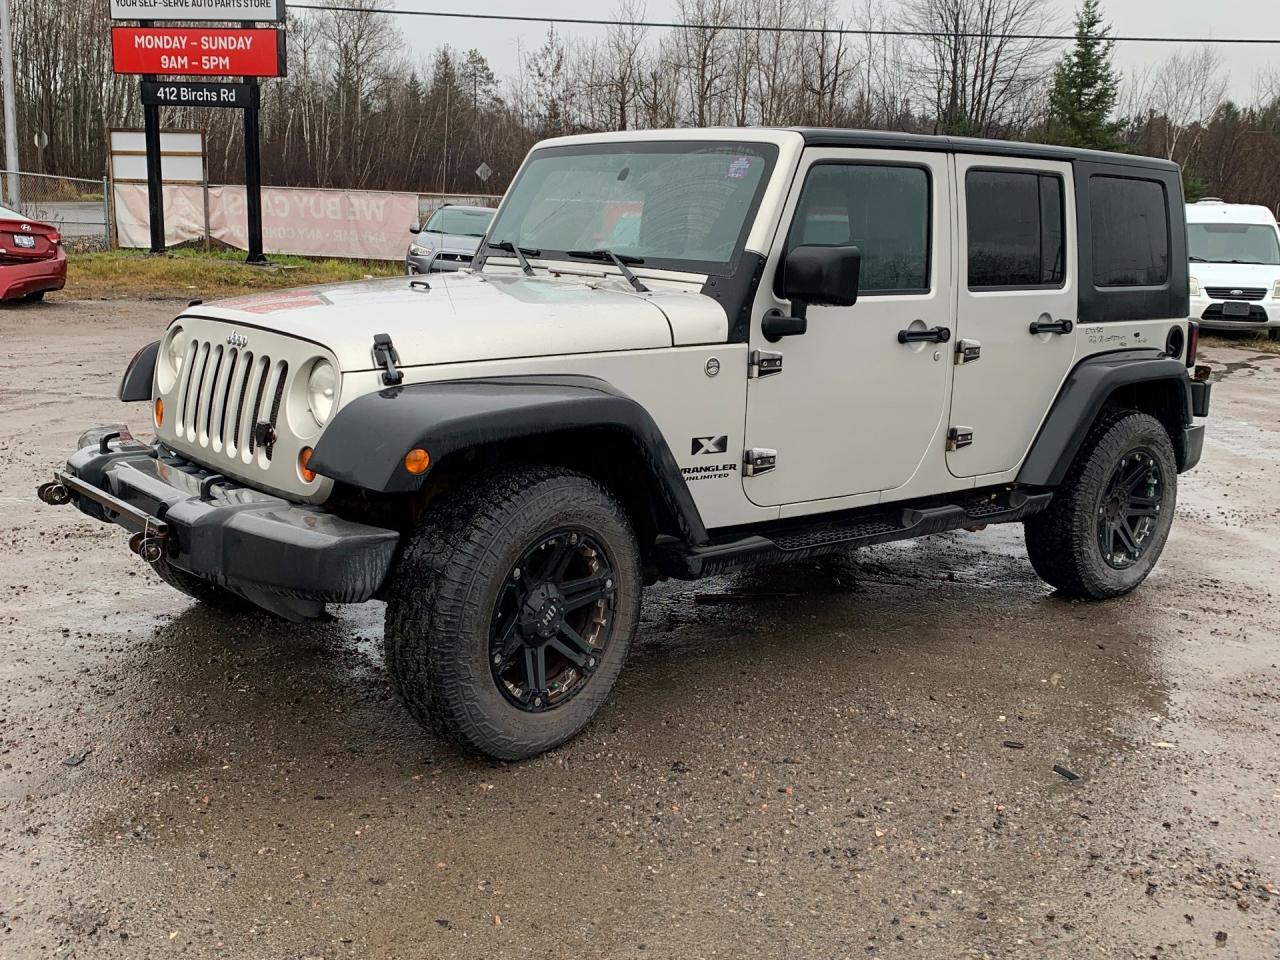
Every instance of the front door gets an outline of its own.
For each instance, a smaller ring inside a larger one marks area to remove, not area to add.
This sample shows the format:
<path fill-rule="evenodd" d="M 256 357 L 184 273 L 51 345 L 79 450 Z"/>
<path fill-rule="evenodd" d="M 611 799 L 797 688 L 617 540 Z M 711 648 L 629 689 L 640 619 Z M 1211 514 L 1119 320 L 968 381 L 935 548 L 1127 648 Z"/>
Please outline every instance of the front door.
<path fill-rule="evenodd" d="M 952 288 L 951 181 L 947 154 L 828 149 L 806 151 L 765 276 L 773 284 L 787 251 L 800 244 L 855 245 L 861 250 L 861 291 L 853 307 L 809 307 L 807 333 L 771 343 L 762 337 L 758 315 L 751 334 L 751 348 L 781 356 L 781 371 L 749 379 L 746 429 L 747 447 L 777 450 L 776 466 L 767 472 L 742 479 L 748 498 L 761 507 L 825 500 L 901 487 L 914 475 L 934 445 L 946 406 L 951 343 L 899 342 L 900 331 L 922 332 L 951 326 Z M 791 304 L 779 299 L 776 282 L 771 295 L 759 298 L 786 312 Z"/>
<path fill-rule="evenodd" d="M 956 156 L 956 180 L 959 191 L 959 284 L 956 337 L 977 345 L 977 359 L 955 369 L 950 426 L 972 432 L 972 443 L 947 452 L 947 468 L 955 477 L 980 477 L 1014 469 L 1025 455 L 1074 360 L 1078 335 L 1074 327 L 1078 315 L 1074 195 L 1071 165 L 1067 163 L 962 155 Z"/>

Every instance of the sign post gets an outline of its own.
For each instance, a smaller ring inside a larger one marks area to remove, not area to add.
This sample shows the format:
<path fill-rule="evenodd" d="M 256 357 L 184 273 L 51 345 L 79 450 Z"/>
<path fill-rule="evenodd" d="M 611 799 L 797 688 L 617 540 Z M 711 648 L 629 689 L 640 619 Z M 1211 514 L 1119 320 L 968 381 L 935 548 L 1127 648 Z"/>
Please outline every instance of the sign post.
<path fill-rule="evenodd" d="M 285 31 L 277 27 L 257 27 L 262 22 L 280 24 L 285 18 L 285 0 L 111 0 L 112 20 L 138 20 L 138 26 L 112 26 L 114 73 L 142 75 L 141 94 L 144 112 L 151 252 L 162 253 L 166 248 L 165 239 L 160 139 L 160 110 L 162 106 L 205 106 L 243 109 L 244 113 L 246 200 L 249 263 L 263 263 L 260 138 L 258 78 L 285 76 Z M 193 76 L 225 78 L 238 75 L 242 82 L 201 82 L 168 78 Z M 190 26 L 191 21 L 233 24 L 238 26 Z"/>
<path fill-rule="evenodd" d="M 244 114 L 245 162 L 246 184 L 246 212 L 248 224 L 248 248 L 246 263 L 265 263 L 266 259 L 263 250 L 259 110 L 256 101 L 254 106 L 245 107 Z M 258 80 L 246 78 L 256 93 Z"/>

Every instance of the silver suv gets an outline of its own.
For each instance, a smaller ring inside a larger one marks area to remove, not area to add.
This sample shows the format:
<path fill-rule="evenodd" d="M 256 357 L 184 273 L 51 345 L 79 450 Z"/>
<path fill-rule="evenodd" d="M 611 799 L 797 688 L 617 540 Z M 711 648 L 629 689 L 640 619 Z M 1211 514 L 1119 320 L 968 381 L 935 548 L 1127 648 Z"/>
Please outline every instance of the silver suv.
<path fill-rule="evenodd" d="M 416 236 L 409 246 L 406 257 L 406 271 L 409 275 L 455 271 L 470 265 L 496 211 L 492 208 L 446 204 L 437 209 L 424 225 L 413 224 L 409 231 Z"/>
<path fill-rule="evenodd" d="M 1157 563 L 1173 523 L 1180 475 L 1200 460 L 1210 391 L 1207 367 L 1196 368 L 1180 171 L 1171 162 L 1046 146 L 850 130 L 723 129 L 627 132 L 566 138 L 535 146 L 506 195 L 472 268 L 448 274 L 272 293 L 189 307 L 128 365 L 121 388 L 156 437 L 136 440 L 119 426 L 94 429 L 39 496 L 133 531 L 132 547 L 168 584 L 210 605 L 254 604 L 295 620 L 322 615 L 324 604 L 384 599 L 386 668 L 408 712 L 475 750 L 511 760 L 561 744 L 588 723 L 615 684 L 638 626 L 642 586 L 995 523 L 1023 523 L 1030 565 L 1064 596 L 1103 599 L 1135 590 Z"/>

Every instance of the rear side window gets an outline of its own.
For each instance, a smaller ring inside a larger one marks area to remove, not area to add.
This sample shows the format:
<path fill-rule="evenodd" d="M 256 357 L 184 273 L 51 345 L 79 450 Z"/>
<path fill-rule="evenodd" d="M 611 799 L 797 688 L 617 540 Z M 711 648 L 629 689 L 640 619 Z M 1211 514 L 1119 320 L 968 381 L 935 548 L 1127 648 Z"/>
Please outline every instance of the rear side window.
<path fill-rule="evenodd" d="M 1093 274 L 1094 286 L 1102 287 L 1159 286 L 1169 281 L 1170 231 L 1164 186 L 1157 181 L 1107 176 L 1094 176 L 1090 186 Z"/>
<path fill-rule="evenodd" d="M 818 163 L 811 168 L 801 194 L 787 244 L 787 253 L 799 245 L 856 245 L 861 253 L 860 294 L 921 293 L 930 289 L 930 185 L 928 173 L 921 167 L 874 164 Z"/>
<path fill-rule="evenodd" d="M 1064 284 L 1066 259 L 1063 188 L 1062 179 L 1055 175 L 1023 171 L 974 169 L 966 174 L 966 195 L 968 250 L 968 286 L 972 289 L 995 289 L 1058 288 Z"/>

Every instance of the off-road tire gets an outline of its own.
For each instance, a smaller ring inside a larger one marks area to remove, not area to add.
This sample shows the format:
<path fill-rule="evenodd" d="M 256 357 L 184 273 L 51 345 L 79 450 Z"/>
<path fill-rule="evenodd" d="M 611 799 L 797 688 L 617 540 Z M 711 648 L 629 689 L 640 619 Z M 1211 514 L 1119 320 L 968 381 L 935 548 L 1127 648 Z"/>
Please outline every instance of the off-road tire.
<path fill-rule="evenodd" d="M 1038 576 L 1067 596 L 1102 599 L 1125 595 L 1141 584 L 1159 559 L 1172 524 L 1176 503 L 1177 472 L 1175 454 L 1166 429 L 1156 418 L 1136 411 L 1119 411 L 1101 418 L 1092 428 L 1048 509 L 1025 522 L 1025 539 L 1030 560 Z M 1141 557 L 1129 567 L 1120 570 L 1108 564 L 1099 543 L 1099 513 L 1107 485 L 1121 459 L 1140 449 L 1148 451 L 1159 467 L 1164 488 L 1160 511 Z"/>
<path fill-rule="evenodd" d="M 229 613 L 244 613 L 258 609 L 253 603 L 215 584 L 172 566 L 163 559 L 151 565 L 155 572 L 168 585 L 206 606 L 219 611 Z"/>
<path fill-rule="evenodd" d="M 590 722 L 612 688 L 624 664 L 638 621 L 642 585 L 639 552 L 630 519 L 611 493 L 592 478 L 564 469 L 544 466 L 516 467 L 470 484 L 431 504 L 426 521 L 410 536 L 390 579 L 383 646 L 387 667 L 399 699 L 420 724 L 452 738 L 467 750 L 506 760 L 520 760 L 548 750 L 576 735 Z M 546 712 L 530 713 L 512 704 L 500 689 L 490 666 L 490 630 L 499 593 L 524 550 L 544 535 L 568 525 L 585 530 L 609 552 L 617 583 L 608 639 L 598 666 L 574 697 Z"/>

